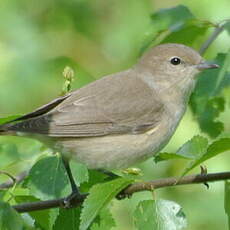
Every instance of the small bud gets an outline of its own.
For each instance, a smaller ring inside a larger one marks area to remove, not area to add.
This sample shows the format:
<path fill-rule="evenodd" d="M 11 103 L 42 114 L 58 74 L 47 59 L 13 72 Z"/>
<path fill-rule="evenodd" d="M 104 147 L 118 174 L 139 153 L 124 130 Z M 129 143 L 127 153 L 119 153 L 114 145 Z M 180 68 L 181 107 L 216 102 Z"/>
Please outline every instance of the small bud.
<path fill-rule="evenodd" d="M 74 79 L 74 71 L 71 67 L 67 66 L 64 68 L 63 75 L 65 79 L 70 81 L 71 83 Z"/>
<path fill-rule="evenodd" d="M 63 75 L 65 79 L 65 82 L 64 82 L 61 95 L 65 95 L 67 93 L 71 90 L 71 83 L 73 82 L 74 78 L 74 71 L 71 67 L 67 66 L 64 68 Z"/>
<path fill-rule="evenodd" d="M 133 175 L 142 175 L 141 169 L 137 168 L 128 168 L 122 171 L 124 174 Z"/>

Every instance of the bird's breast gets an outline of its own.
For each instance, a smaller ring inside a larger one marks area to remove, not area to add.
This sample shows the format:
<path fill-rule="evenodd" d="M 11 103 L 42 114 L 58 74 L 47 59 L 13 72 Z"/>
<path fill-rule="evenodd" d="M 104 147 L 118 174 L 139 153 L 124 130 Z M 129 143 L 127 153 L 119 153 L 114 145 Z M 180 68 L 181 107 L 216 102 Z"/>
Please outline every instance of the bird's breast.
<path fill-rule="evenodd" d="M 170 117 L 166 112 L 162 117 L 158 125 L 144 133 L 137 134 L 110 135 L 99 137 L 75 138 L 68 138 L 60 139 L 56 142 L 55 147 L 72 158 L 82 163 L 86 164 L 89 168 L 102 169 L 106 169 L 110 170 L 113 169 L 126 168 L 153 155 L 157 152 L 161 150 L 168 142 L 171 136 L 172 136 L 179 121 L 179 115 L 176 120 Z"/>

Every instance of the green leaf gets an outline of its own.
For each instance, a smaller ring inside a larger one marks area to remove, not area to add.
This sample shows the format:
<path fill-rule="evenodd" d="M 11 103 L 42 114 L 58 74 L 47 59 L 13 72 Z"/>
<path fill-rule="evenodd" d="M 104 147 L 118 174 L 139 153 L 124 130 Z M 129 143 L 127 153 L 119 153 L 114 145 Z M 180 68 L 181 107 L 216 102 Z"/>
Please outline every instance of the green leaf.
<path fill-rule="evenodd" d="M 151 46 L 153 42 L 157 41 L 158 36 L 164 34 L 168 35 L 176 31 L 180 31 L 189 20 L 195 19 L 193 15 L 186 6 L 180 5 L 175 7 L 171 8 L 160 9 L 159 11 L 153 14 L 152 14 L 151 18 L 152 22 L 152 25 L 145 34 L 145 36 L 142 47 L 140 53 L 142 54 L 145 50 Z"/>
<path fill-rule="evenodd" d="M 193 159 L 199 156 L 205 152 L 207 148 L 208 142 L 207 138 L 206 138 L 202 136 L 196 135 L 198 136 L 195 136 L 190 140 L 185 143 L 177 152 L 177 154 L 188 158 Z"/>
<path fill-rule="evenodd" d="M 27 185 L 30 190 L 30 194 L 42 200 L 44 200 L 64 197 L 65 196 L 70 193 L 70 187 L 68 178 L 60 156 L 53 156 L 49 157 L 46 157 L 41 159 L 34 164 L 30 171 L 28 178 L 28 183 Z"/>
<path fill-rule="evenodd" d="M 179 148 L 176 153 L 159 153 L 154 159 L 154 160 L 156 163 L 160 161 L 174 159 L 195 159 L 199 156 L 206 152 L 207 148 L 208 142 L 207 138 L 197 135 L 198 136 L 194 136 L 191 140 L 188 141 Z"/>
<path fill-rule="evenodd" d="M 59 211 L 56 207 L 56 209 L 50 209 L 38 211 L 34 211 L 29 213 L 29 214 L 33 219 L 36 222 L 33 224 L 37 227 L 47 230 L 53 230 L 53 226 L 59 213 Z M 14 197 L 15 201 L 19 204 L 21 203 L 34 202 L 40 201 L 40 200 L 32 196 L 26 196 L 20 195 L 22 196 L 16 196 Z"/>
<path fill-rule="evenodd" d="M 101 229 L 105 230 L 109 230 L 116 226 L 115 222 L 111 214 L 109 209 L 107 208 L 105 208 L 101 210 L 99 214 L 99 223 L 95 223 L 95 222 L 93 223 L 91 228 L 89 229 L 92 230 L 101 230 Z"/>
<path fill-rule="evenodd" d="M 92 186 L 96 184 L 105 182 L 105 180 L 108 176 L 101 172 L 96 170 L 89 170 L 88 173 L 89 181 L 88 179 L 87 183 L 85 182 L 81 184 L 81 191 L 87 193 Z"/>
<path fill-rule="evenodd" d="M 218 54 L 217 58 L 212 62 L 219 64 L 221 68 L 214 70 L 207 70 L 201 73 L 198 77 L 197 85 L 193 94 L 190 101 L 191 106 L 192 110 L 196 117 L 198 121 L 200 127 L 202 131 L 208 134 L 212 137 L 217 137 L 223 130 L 223 124 L 219 121 L 216 120 L 221 112 L 224 111 L 225 101 L 221 93 L 222 93 L 223 89 L 230 87 L 230 75 L 229 71 L 230 61 L 230 50 L 227 54 Z"/>
<path fill-rule="evenodd" d="M 60 209 L 56 208 L 54 209 L 50 209 L 49 212 L 49 230 L 53 230 L 54 226 L 54 224 L 55 224 L 60 212 Z"/>
<path fill-rule="evenodd" d="M 98 214 L 115 196 L 123 189 L 133 181 L 133 180 L 128 179 L 124 178 L 120 178 L 101 184 L 97 184 L 95 185 L 90 189 L 88 197 L 86 199 L 83 204 L 83 208 L 81 214 L 81 219 L 80 230 L 86 230 L 90 225 Z"/>
<path fill-rule="evenodd" d="M 183 24 L 183 28 L 181 25 L 181 28 L 177 28 L 177 30 L 173 29 L 175 30 L 173 31 L 160 42 L 162 43 L 180 43 L 189 46 L 193 46 L 197 43 L 196 41 L 205 34 L 210 26 L 209 24 L 201 23 L 200 22 L 200 21 L 192 19 L 193 20 L 188 20 L 187 22 Z"/>
<path fill-rule="evenodd" d="M 198 156 L 194 161 L 192 161 L 184 171 L 183 176 L 195 167 L 199 165 L 205 161 L 216 156 L 217 155 L 227 151 L 230 150 L 230 137 L 221 137 L 223 138 L 219 138 L 211 143 L 208 147 L 206 151 L 203 154 L 199 155 Z"/>
<path fill-rule="evenodd" d="M 186 157 L 185 157 L 181 155 L 179 155 L 176 153 L 160 152 L 161 153 L 156 153 L 158 154 L 154 156 L 154 162 L 156 163 L 167 160 L 180 159 L 191 159 Z"/>
<path fill-rule="evenodd" d="M 227 151 L 230 150 L 230 135 L 226 134 L 221 136 L 220 137 L 209 144 L 207 138 L 198 135 L 193 137 L 192 139 L 188 141 L 178 149 L 176 153 L 160 153 L 155 157 L 154 161 L 157 162 L 165 160 L 176 159 L 187 159 L 192 160 L 189 164 L 184 171 L 182 175 L 186 174 L 191 170 L 205 161 L 219 154 Z"/>
<path fill-rule="evenodd" d="M 35 225 L 34 227 L 35 220 L 27 213 L 22 213 L 21 216 L 23 218 L 24 226 L 23 230 L 34 230 L 35 228 L 34 229 Z"/>
<path fill-rule="evenodd" d="M 56 220 L 55 224 L 53 228 L 53 230 L 61 230 L 66 229 L 71 230 L 75 230 L 79 229 L 80 219 L 80 209 L 78 208 L 73 208 L 71 209 L 60 209 L 59 214 Z"/>
<path fill-rule="evenodd" d="M 229 20 L 224 24 L 224 28 L 230 35 L 230 20 Z"/>
<path fill-rule="evenodd" d="M 195 17 L 193 15 L 186 6 L 180 5 L 172 8 L 170 8 L 162 9 L 152 15 L 151 17 L 154 24 L 157 28 L 161 28 L 161 30 L 165 30 L 169 28 L 171 31 L 175 31 L 182 27 L 182 26 L 187 20 L 192 19 Z"/>
<path fill-rule="evenodd" d="M 5 194 L 6 196 L 7 191 L 5 190 L 0 190 L 0 201 L 3 201 Z"/>
<path fill-rule="evenodd" d="M 13 143 L 5 143 L 0 145 L 0 168 L 2 169 L 19 161 L 20 159 L 20 154 L 19 154 L 17 146 Z"/>
<path fill-rule="evenodd" d="M 0 229 L 3 230 L 23 230 L 23 220 L 19 214 L 7 203 L 0 202 Z"/>
<path fill-rule="evenodd" d="M 225 191 L 224 206 L 225 212 L 228 217 L 228 227 L 230 230 L 230 183 L 229 181 L 225 181 Z"/>
<path fill-rule="evenodd" d="M 85 183 L 83 182 L 88 182 L 89 178 L 87 166 L 80 163 L 78 163 L 74 161 L 70 161 L 70 167 L 74 178 L 77 185 L 80 186 L 80 184 Z"/>
<path fill-rule="evenodd" d="M 134 222 L 137 229 L 153 230 L 178 230 L 185 229 L 187 226 L 187 222 L 184 214 L 180 206 L 176 203 L 172 201 L 164 200 L 144 200 L 146 201 L 141 201 L 138 205 L 134 213 Z"/>

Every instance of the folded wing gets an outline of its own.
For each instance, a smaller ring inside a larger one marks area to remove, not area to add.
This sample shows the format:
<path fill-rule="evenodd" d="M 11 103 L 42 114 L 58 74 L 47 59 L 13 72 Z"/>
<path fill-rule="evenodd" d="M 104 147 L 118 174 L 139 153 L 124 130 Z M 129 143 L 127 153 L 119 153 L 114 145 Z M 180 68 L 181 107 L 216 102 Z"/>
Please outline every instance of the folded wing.
<path fill-rule="evenodd" d="M 135 134 L 144 132 L 157 126 L 160 121 L 164 107 L 155 91 L 147 84 L 131 69 L 124 72 L 118 73 L 105 77 L 90 84 L 78 90 L 72 92 L 65 97 L 58 100 L 54 100 L 54 104 L 50 103 L 34 112 L 24 116 L 25 119 L 15 124 L 8 125 L 8 130 L 39 134 L 55 137 L 81 137 L 100 136 L 112 134 L 120 134 L 131 133 Z"/>

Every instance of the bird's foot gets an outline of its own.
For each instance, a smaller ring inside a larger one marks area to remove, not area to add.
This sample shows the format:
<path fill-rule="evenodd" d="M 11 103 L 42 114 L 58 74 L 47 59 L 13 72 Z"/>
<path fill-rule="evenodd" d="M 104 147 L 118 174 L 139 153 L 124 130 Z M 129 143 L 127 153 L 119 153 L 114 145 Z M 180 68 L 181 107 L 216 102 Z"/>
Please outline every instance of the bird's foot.
<path fill-rule="evenodd" d="M 63 208 L 67 208 L 65 209 L 72 208 L 74 206 L 75 206 L 80 203 L 82 203 L 84 199 L 85 199 L 88 194 L 84 193 L 80 193 L 79 191 L 73 191 L 70 195 L 65 198 L 64 197 L 63 204 Z"/>
<path fill-rule="evenodd" d="M 123 190 L 119 193 L 116 195 L 116 199 L 121 200 L 127 198 L 131 198 L 132 195 L 127 194 L 123 191 L 126 189 Z"/>

